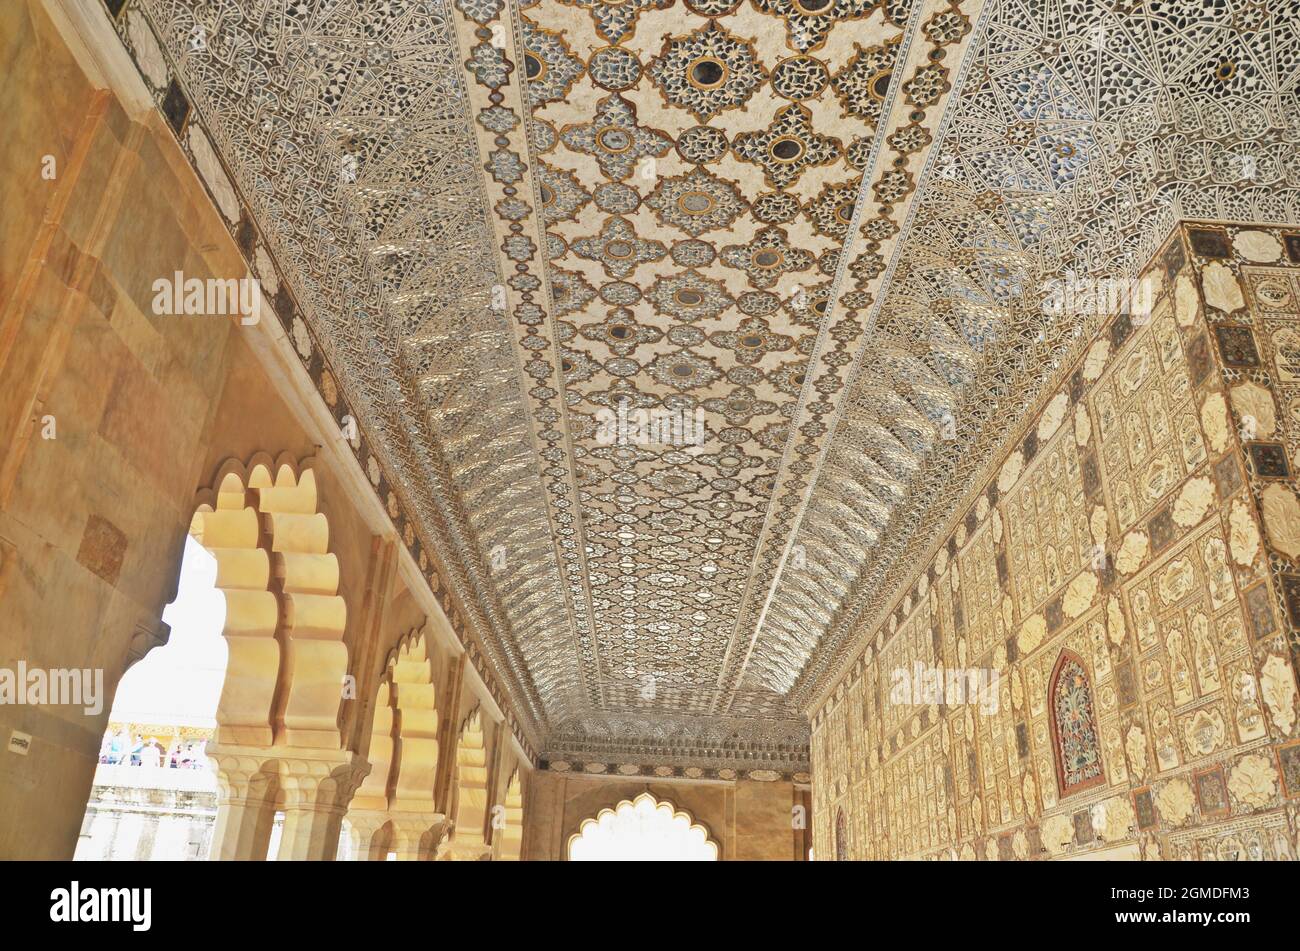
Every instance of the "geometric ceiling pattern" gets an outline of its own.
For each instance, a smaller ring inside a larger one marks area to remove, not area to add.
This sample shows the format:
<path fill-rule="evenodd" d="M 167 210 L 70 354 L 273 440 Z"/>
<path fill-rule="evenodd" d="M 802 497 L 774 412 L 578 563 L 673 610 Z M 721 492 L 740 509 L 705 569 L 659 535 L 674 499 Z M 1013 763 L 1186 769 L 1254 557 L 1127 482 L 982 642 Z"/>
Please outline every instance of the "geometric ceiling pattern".
<path fill-rule="evenodd" d="M 415 517 L 425 549 L 439 553 L 474 633 L 535 744 L 547 758 L 806 761 L 806 711 L 933 545 L 991 454 L 1091 323 L 1042 313 L 1044 282 L 1066 270 L 1115 276 L 1139 261 L 1178 216 L 1300 221 L 1300 0 L 1141 3 L 984 0 L 222 0 L 138 0 L 146 19 L 127 21 L 126 37 L 156 33 L 369 436 Z M 611 419 L 676 421 L 672 431 L 611 433 Z"/>

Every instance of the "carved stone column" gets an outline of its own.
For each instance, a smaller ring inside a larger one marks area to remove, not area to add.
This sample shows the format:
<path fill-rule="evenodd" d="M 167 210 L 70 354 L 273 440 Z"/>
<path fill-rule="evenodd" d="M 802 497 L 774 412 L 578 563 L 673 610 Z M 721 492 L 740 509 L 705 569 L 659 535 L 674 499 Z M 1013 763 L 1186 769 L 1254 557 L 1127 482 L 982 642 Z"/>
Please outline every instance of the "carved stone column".
<path fill-rule="evenodd" d="M 350 751 L 286 749 L 279 758 L 280 779 L 283 790 L 284 826 L 277 860 L 334 860 L 342 821 L 352 797 L 370 769 L 370 764 Z"/>
<path fill-rule="evenodd" d="M 391 814 L 396 835 L 394 845 L 398 861 L 430 861 L 435 856 L 445 820 L 443 815 L 431 812 L 419 813 L 404 813 L 398 812 Z"/>
<path fill-rule="evenodd" d="M 209 744 L 208 756 L 214 767 L 218 783 L 218 811 L 208 858 L 212 860 L 266 860 L 280 790 L 276 761 L 267 755 L 269 751 L 222 747 Z"/>
<path fill-rule="evenodd" d="M 354 861 L 368 861 L 374 858 L 371 854 L 375 836 L 390 819 L 386 809 L 357 808 L 355 803 L 347 810 L 346 817 L 350 826 L 354 852 Z"/>
<path fill-rule="evenodd" d="M 488 860 L 491 855 L 491 846 L 484 842 L 480 837 L 472 835 L 461 837 L 458 842 L 454 829 L 446 846 L 445 859 L 451 861 L 481 861 Z"/>

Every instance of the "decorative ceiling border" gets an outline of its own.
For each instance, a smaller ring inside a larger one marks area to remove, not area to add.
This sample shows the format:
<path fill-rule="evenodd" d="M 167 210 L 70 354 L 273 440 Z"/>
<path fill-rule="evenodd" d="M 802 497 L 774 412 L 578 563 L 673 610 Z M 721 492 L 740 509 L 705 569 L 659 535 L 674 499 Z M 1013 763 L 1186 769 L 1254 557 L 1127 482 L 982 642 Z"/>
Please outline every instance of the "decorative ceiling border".
<path fill-rule="evenodd" d="M 541 755 L 543 759 L 634 763 L 657 765 L 670 761 L 679 766 L 705 767 L 722 763 L 733 765 L 756 763 L 773 768 L 796 770 L 808 768 L 810 729 L 808 720 L 762 720 L 763 730 L 756 730 L 754 719 L 662 714 L 654 719 L 654 731 L 640 736 L 644 726 L 637 711 L 604 714 L 599 721 L 583 720 L 582 729 L 566 731 L 561 727 L 548 737 Z"/>
<path fill-rule="evenodd" d="M 538 768 L 560 773 L 572 773 L 590 776 L 607 776 L 614 779 L 643 777 L 657 779 L 676 779 L 729 782 L 742 780 L 758 782 L 789 782 L 803 786 L 811 785 L 812 776 L 806 764 L 797 768 L 753 768 L 746 766 L 717 766 L 681 765 L 677 762 L 667 763 L 602 760 L 564 759 L 550 760 L 542 759 Z"/>

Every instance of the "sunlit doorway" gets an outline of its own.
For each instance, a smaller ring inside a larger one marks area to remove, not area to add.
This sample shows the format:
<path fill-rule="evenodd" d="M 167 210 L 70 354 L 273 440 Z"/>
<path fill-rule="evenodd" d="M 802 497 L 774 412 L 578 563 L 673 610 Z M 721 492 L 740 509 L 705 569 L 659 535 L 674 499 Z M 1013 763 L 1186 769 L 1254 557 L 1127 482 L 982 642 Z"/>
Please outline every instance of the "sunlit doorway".
<path fill-rule="evenodd" d="M 168 642 L 128 669 L 119 683 L 101 748 L 92 791 L 75 855 L 76 859 L 125 860 L 192 860 L 206 858 L 216 814 L 216 780 L 204 750 L 216 727 L 215 717 L 225 677 L 228 651 L 222 632 L 225 620 L 225 599 L 216 587 L 217 561 L 200 543 L 187 535 L 176 599 L 164 609 L 162 619 L 171 627 Z"/>
<path fill-rule="evenodd" d="M 570 839 L 568 856 L 571 861 L 716 861 L 719 856 L 718 846 L 710 838 L 706 829 L 670 802 L 660 801 L 648 793 L 643 793 L 632 800 L 624 800 L 612 809 L 604 809 L 595 817 L 584 821 Z"/>

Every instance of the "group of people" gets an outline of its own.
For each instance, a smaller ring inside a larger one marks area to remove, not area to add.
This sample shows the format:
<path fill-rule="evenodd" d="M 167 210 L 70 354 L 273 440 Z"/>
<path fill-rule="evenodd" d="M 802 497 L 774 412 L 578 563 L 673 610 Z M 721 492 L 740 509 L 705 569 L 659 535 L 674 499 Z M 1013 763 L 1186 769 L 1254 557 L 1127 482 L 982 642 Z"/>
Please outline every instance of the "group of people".
<path fill-rule="evenodd" d="M 162 767 L 185 769 L 204 769 L 207 764 L 203 740 L 183 740 L 177 736 L 167 748 L 155 738 L 146 738 L 139 734 L 132 735 L 125 729 L 107 734 L 102 744 L 99 762 L 106 765 L 124 764 L 133 766 Z"/>

